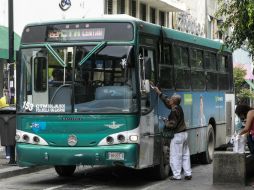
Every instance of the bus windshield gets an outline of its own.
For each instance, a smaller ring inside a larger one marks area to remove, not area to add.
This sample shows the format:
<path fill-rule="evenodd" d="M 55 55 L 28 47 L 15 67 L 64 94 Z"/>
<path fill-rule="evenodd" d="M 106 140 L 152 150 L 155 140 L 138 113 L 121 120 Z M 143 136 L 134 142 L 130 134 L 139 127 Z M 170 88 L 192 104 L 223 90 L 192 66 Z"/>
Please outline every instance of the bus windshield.
<path fill-rule="evenodd" d="M 21 85 L 18 107 L 18 112 L 55 113 L 62 112 L 89 113 L 128 113 L 137 111 L 136 90 L 133 47 L 125 45 L 104 45 L 97 49 L 95 45 L 84 45 L 65 47 L 53 47 L 46 45 L 42 48 L 30 48 L 21 50 L 21 71 L 23 74 L 20 81 Z"/>

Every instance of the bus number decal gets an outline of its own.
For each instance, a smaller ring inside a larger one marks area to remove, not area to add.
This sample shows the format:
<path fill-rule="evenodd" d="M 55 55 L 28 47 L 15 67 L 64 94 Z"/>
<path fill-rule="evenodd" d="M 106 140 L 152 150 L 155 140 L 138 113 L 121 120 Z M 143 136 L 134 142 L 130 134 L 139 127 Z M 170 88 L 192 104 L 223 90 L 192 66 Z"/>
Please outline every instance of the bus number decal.
<path fill-rule="evenodd" d="M 45 112 L 43 113 L 48 112 L 65 112 L 65 104 L 35 104 L 35 105 L 32 103 L 25 101 L 23 103 L 23 109 L 27 110 L 25 111 L 30 111 L 30 112 L 34 110 L 35 112 Z M 35 107 L 35 110 L 34 109 Z"/>

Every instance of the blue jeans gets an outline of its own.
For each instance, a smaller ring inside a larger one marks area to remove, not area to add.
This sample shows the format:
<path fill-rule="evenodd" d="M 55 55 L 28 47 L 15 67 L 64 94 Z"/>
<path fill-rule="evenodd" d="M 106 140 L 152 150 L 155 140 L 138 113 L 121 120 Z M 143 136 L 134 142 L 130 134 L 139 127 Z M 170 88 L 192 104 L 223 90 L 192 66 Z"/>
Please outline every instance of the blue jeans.
<path fill-rule="evenodd" d="M 5 146 L 5 148 L 6 156 L 10 156 L 10 148 L 12 147 L 8 146 Z"/>

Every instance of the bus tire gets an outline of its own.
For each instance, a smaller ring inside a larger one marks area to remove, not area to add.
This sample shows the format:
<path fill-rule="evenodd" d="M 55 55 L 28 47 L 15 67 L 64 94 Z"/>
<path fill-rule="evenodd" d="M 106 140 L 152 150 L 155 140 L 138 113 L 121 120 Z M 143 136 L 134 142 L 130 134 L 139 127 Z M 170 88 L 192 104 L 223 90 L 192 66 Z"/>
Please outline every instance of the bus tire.
<path fill-rule="evenodd" d="M 68 166 L 55 166 L 55 170 L 58 175 L 62 177 L 67 177 L 72 176 L 75 171 L 76 167 L 75 165 L 72 165 Z"/>
<path fill-rule="evenodd" d="M 158 180 L 163 180 L 167 178 L 169 174 L 169 168 L 170 170 L 169 161 L 169 147 L 167 146 L 163 146 L 163 150 L 161 151 L 160 160 L 160 164 L 157 165 L 153 167 L 152 172 L 151 170 L 153 179 Z"/>
<path fill-rule="evenodd" d="M 201 162 L 204 164 L 208 164 L 212 163 L 214 154 L 215 142 L 215 135 L 214 130 L 211 124 L 209 124 L 208 127 L 207 140 L 206 147 L 206 151 L 202 153 L 201 154 Z"/>

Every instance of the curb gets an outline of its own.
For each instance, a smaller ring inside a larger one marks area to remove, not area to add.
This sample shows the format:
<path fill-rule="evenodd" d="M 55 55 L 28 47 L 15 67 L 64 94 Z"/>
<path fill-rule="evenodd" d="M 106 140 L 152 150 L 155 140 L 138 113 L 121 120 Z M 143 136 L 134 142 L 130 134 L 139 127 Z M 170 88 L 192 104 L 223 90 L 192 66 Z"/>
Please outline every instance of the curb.
<path fill-rule="evenodd" d="M 53 166 L 41 166 L 27 167 L 11 166 L 8 167 L 0 169 L 0 179 L 13 177 L 15 176 L 27 174 L 35 172 L 42 170 L 48 169 L 52 167 Z"/>

